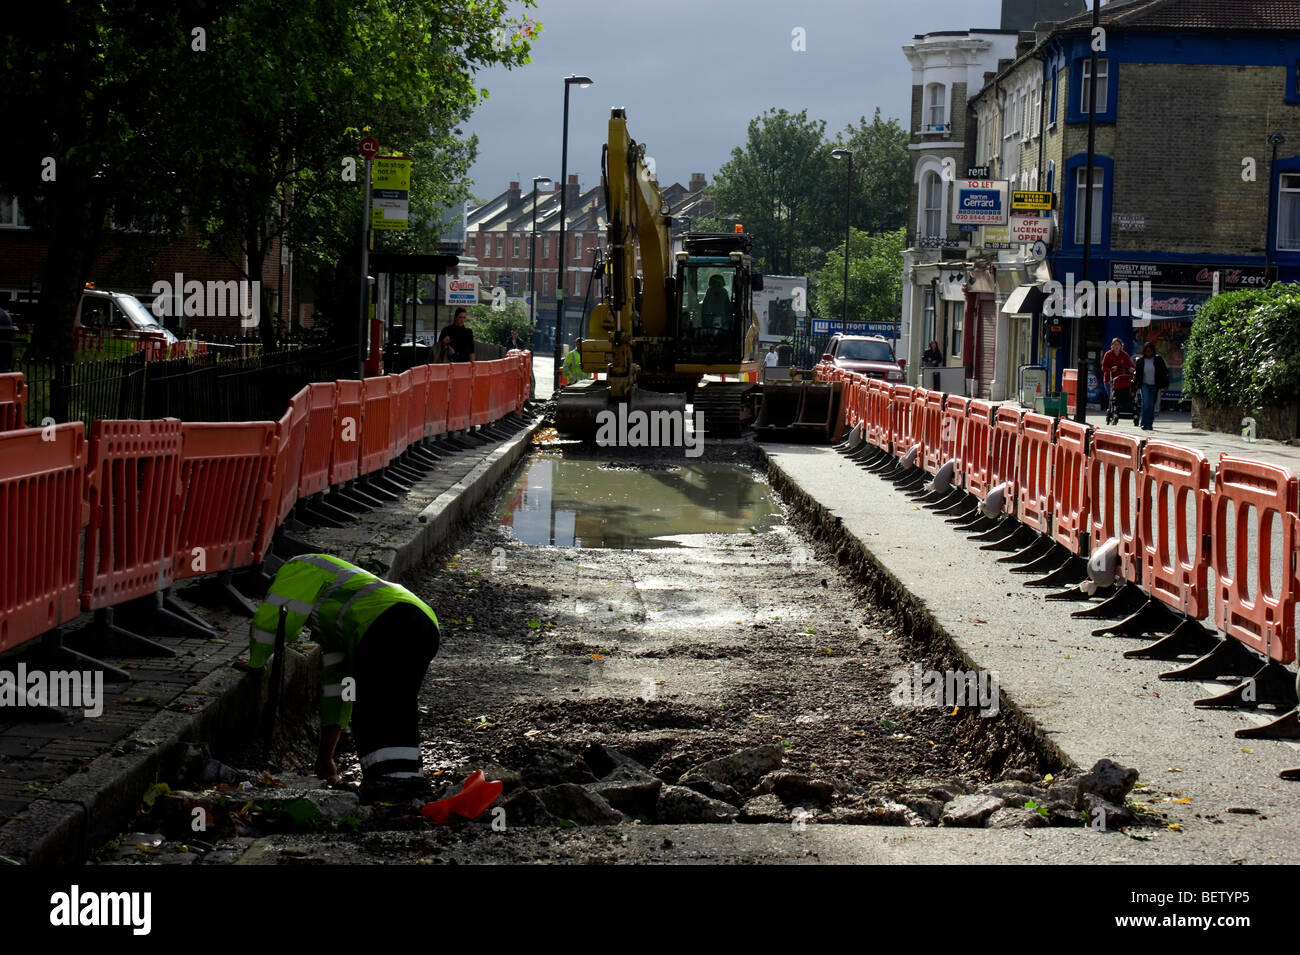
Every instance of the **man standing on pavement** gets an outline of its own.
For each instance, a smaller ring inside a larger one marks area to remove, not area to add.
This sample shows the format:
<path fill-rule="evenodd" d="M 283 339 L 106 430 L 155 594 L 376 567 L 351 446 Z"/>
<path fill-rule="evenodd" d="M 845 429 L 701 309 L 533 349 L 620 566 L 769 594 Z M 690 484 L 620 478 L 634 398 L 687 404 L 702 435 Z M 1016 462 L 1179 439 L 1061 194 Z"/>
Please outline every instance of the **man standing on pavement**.
<path fill-rule="evenodd" d="M 1107 417 L 1107 424 L 1114 424 L 1118 422 L 1118 416 L 1130 408 L 1132 403 L 1131 390 L 1134 364 L 1130 356 L 1124 350 L 1120 338 L 1114 338 L 1109 349 L 1102 360 L 1102 373 L 1103 381 L 1112 392 L 1110 405 L 1111 409 Z"/>
<path fill-rule="evenodd" d="M 770 370 L 778 367 L 779 359 L 778 353 L 775 345 L 771 345 L 765 356 L 765 367 Z"/>
<path fill-rule="evenodd" d="M 466 309 L 462 307 L 456 310 L 452 325 L 445 328 L 440 337 L 440 345 L 450 351 L 450 360 L 455 362 L 474 361 L 474 344 L 473 331 L 466 325 L 468 318 Z"/>
<path fill-rule="evenodd" d="M 1141 415 L 1141 428 L 1145 431 L 1152 431 L 1154 415 L 1160 392 L 1169 386 L 1169 376 L 1167 366 L 1163 359 L 1156 354 L 1154 344 L 1148 341 L 1143 348 L 1142 356 L 1138 361 L 1136 367 L 1136 378 L 1140 385 L 1142 398 Z"/>
<path fill-rule="evenodd" d="M 253 619 L 250 631 L 249 667 L 263 668 L 273 655 L 281 610 L 285 611 L 285 646 L 296 641 L 307 623 L 322 653 L 321 739 L 315 769 L 317 775 L 333 782 L 338 779 L 334 755 L 340 735 L 350 721 L 363 775 L 361 794 L 364 801 L 428 796 L 430 787 L 422 772 L 419 729 L 418 694 L 430 662 L 438 650 L 439 630 L 435 612 L 409 590 L 330 555 L 310 554 L 291 558 L 280 568 Z"/>

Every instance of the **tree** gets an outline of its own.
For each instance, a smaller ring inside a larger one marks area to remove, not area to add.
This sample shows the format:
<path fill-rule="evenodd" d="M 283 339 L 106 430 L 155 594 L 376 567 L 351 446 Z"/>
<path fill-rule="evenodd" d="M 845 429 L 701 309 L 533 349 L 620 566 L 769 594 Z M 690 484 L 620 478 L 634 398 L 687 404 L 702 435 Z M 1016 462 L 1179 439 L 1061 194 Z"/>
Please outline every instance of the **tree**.
<path fill-rule="evenodd" d="M 895 118 L 884 122 L 877 106 L 871 124 L 861 117 L 857 126 L 850 125 L 837 135 L 833 148 L 844 148 L 853 151 L 852 226 L 873 233 L 892 231 L 905 226 L 909 194 L 908 134 Z M 841 188 L 831 209 L 832 220 L 825 226 L 832 234 L 838 229 L 838 244 L 842 245 L 844 221 L 843 191 Z M 843 172 L 836 179 L 843 183 Z"/>
<path fill-rule="evenodd" d="M 897 321 L 897 296 L 901 294 L 901 269 L 903 252 L 906 247 L 906 232 L 903 227 L 891 232 L 871 234 L 853 228 L 850 240 L 848 317 L 850 321 Z M 824 266 L 817 275 L 817 311 L 820 316 L 839 319 L 843 308 L 843 293 L 844 253 L 842 244 L 829 252 Z"/>
<path fill-rule="evenodd" d="M 769 110 L 749 123 L 746 148 L 736 147 L 715 178 L 713 193 L 719 209 L 736 218 L 754 238 L 755 256 L 766 271 L 778 274 L 802 274 L 814 261 L 809 249 L 818 243 L 825 216 L 827 172 L 831 163 L 830 148 L 824 138 L 825 121 L 809 120 L 806 109 L 794 114 L 782 109 Z"/>
<path fill-rule="evenodd" d="M 528 311 L 520 300 L 507 300 L 504 310 L 496 310 L 488 305 L 476 305 L 469 308 L 467 324 L 473 332 L 476 341 L 504 345 L 509 341 L 509 334 L 511 330 L 519 331 L 520 339 L 530 348 L 530 325 Z"/>

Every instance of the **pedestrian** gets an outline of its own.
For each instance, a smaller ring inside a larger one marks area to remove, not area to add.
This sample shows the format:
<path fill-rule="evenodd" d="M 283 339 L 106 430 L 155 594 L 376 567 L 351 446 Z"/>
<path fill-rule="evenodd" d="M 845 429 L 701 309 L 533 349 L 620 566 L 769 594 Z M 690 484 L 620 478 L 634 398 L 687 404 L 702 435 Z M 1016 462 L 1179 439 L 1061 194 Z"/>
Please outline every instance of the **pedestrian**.
<path fill-rule="evenodd" d="M 943 352 L 937 339 L 932 339 L 929 346 L 923 354 L 922 358 L 924 367 L 942 367 L 944 360 Z"/>
<path fill-rule="evenodd" d="M 1109 409 L 1107 415 L 1107 424 L 1118 423 L 1119 415 L 1131 408 L 1132 398 L 1131 390 L 1133 378 L 1134 364 L 1132 359 L 1124 350 L 1121 340 L 1117 337 L 1112 340 L 1110 348 L 1102 359 L 1102 377 L 1110 392 Z"/>
<path fill-rule="evenodd" d="M 291 558 L 280 567 L 250 626 L 249 668 L 263 668 L 273 654 L 281 610 L 285 610 L 285 645 L 296 642 L 305 624 L 309 626 L 322 654 L 321 738 L 314 772 L 320 777 L 337 783 L 338 775 L 334 754 L 341 732 L 350 725 L 362 768 L 362 800 L 403 799 L 429 795 L 430 787 L 422 772 L 419 725 L 419 692 L 427 669 L 438 648 L 440 632 L 435 612 L 412 592 L 331 555 L 311 554 Z"/>
<path fill-rule="evenodd" d="M 776 345 L 771 345 L 768 352 L 765 357 L 766 365 L 767 368 L 774 368 L 778 366 L 779 360 Z"/>
<path fill-rule="evenodd" d="M 468 319 L 467 310 L 461 307 L 456 309 L 453 319 L 453 324 L 444 328 L 440 338 L 440 345 L 450 353 L 450 360 L 454 362 L 474 361 L 474 342 L 473 333 L 466 323 Z"/>
<path fill-rule="evenodd" d="M 1141 388 L 1141 429 L 1152 432 L 1154 415 L 1161 391 L 1169 386 L 1169 376 L 1167 366 L 1163 358 L 1157 355 L 1153 343 L 1148 342 L 1143 346 L 1142 355 L 1136 365 L 1136 379 Z"/>
<path fill-rule="evenodd" d="M 518 329 L 512 327 L 509 332 L 509 336 L 506 345 L 508 350 L 524 350 L 524 345 L 520 336 Z"/>

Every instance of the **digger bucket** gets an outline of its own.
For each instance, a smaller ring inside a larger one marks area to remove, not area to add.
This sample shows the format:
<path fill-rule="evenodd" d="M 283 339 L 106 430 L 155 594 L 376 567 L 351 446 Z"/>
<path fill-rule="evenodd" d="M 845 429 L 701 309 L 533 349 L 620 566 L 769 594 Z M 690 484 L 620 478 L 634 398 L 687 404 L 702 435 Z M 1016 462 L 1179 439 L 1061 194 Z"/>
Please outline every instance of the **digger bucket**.
<path fill-rule="evenodd" d="M 810 443 L 834 443 L 840 440 L 844 431 L 843 408 L 843 382 L 792 381 L 765 383 L 762 389 L 762 408 L 754 429 L 758 440 Z"/>

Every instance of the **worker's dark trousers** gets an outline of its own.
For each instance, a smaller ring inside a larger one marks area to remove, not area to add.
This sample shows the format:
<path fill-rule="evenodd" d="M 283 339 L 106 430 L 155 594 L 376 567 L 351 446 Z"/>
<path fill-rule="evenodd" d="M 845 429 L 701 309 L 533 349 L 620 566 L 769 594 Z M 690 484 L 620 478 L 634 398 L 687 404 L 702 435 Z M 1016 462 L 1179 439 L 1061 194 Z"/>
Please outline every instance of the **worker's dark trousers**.
<path fill-rule="evenodd" d="M 354 660 L 356 695 L 351 722 L 352 734 L 360 757 L 364 779 L 411 778 L 421 775 L 418 695 L 429 664 L 438 649 L 438 630 L 424 613 L 412 605 L 400 602 L 384 612 L 368 629 L 356 648 Z"/>

